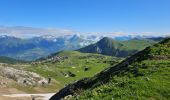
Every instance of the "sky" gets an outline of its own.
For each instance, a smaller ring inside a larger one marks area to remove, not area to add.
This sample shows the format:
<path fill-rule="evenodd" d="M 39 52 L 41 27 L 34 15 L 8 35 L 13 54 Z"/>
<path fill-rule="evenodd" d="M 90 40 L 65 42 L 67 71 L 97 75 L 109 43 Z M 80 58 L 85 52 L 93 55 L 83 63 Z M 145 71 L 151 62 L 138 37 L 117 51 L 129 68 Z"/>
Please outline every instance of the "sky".
<path fill-rule="evenodd" d="M 0 26 L 6 26 L 10 27 L 19 26 L 31 27 L 42 28 L 54 28 L 72 30 L 80 32 L 80 33 L 99 32 L 107 33 L 108 32 L 117 32 L 136 33 L 140 34 L 141 33 L 148 33 L 150 32 L 162 34 L 170 34 L 170 0 L 0 0 Z"/>

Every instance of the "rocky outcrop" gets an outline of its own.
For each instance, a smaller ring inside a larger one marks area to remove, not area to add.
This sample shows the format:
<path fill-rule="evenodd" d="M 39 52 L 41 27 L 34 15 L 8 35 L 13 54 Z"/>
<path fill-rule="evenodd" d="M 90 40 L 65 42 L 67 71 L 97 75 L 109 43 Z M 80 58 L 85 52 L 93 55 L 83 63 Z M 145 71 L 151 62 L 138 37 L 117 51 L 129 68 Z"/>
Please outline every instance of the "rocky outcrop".
<path fill-rule="evenodd" d="M 41 63 L 50 62 L 54 63 L 55 62 L 60 62 L 65 60 L 69 58 L 66 56 L 49 56 L 51 57 L 42 58 L 36 61 L 37 62 L 32 62 L 32 64 L 36 64 Z"/>
<path fill-rule="evenodd" d="M 35 73 L 22 70 L 15 69 L 11 67 L 8 67 L 0 66 L 0 76 L 5 77 L 9 79 L 11 79 L 15 81 L 19 84 L 24 85 L 39 86 L 41 85 L 48 84 L 48 81 L 43 77 L 42 77 L 39 75 Z"/>
<path fill-rule="evenodd" d="M 10 85 L 13 84 L 17 83 L 14 81 L 15 80 L 9 79 L 5 77 L 0 76 L 0 88 L 5 88 Z"/>

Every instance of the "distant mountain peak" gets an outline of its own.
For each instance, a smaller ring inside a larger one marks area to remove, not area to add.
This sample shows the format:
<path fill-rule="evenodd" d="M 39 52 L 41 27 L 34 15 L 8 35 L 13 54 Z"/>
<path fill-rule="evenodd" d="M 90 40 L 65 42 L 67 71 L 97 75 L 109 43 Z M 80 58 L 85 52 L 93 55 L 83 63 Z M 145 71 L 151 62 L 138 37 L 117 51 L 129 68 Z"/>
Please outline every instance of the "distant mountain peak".
<path fill-rule="evenodd" d="M 112 43 L 114 40 L 113 39 L 108 37 L 106 37 L 102 38 L 99 42 L 98 40 L 98 43 L 104 42 L 105 43 Z"/>
<path fill-rule="evenodd" d="M 114 39 L 107 37 L 105 37 L 100 40 L 101 41 L 112 41 Z"/>
<path fill-rule="evenodd" d="M 72 36 L 71 39 L 79 39 L 81 37 L 80 34 L 76 34 Z"/>
<path fill-rule="evenodd" d="M 96 43 L 82 48 L 78 50 L 78 51 L 86 53 L 96 53 L 112 56 L 121 57 L 125 57 L 130 55 L 138 51 L 142 50 L 146 47 L 151 45 L 155 43 L 155 42 L 152 41 L 148 42 L 150 40 L 138 40 L 134 41 L 132 40 L 124 41 L 120 41 L 112 40 L 114 39 L 107 37 L 105 37 L 103 38 L 99 41 Z"/>

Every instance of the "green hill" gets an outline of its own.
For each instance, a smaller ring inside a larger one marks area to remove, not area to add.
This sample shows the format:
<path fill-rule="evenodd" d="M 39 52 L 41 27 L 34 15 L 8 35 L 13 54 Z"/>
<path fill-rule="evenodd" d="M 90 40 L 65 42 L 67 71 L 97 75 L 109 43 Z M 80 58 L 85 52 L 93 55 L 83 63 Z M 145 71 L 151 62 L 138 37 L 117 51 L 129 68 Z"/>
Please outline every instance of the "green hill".
<path fill-rule="evenodd" d="M 42 58 L 23 68 L 23 70 L 25 70 L 37 73 L 38 74 L 47 78 L 49 78 L 49 77 L 56 80 L 60 84 L 57 84 L 58 86 L 54 88 L 53 86 L 52 90 L 54 91 L 56 89 L 60 89 L 64 87 L 64 85 L 66 85 L 70 83 L 80 79 L 84 77 L 90 77 L 98 73 L 104 69 L 109 66 L 114 65 L 121 61 L 122 59 L 114 57 L 102 55 L 100 54 L 82 53 L 75 51 L 63 51 L 56 53 L 46 57 Z"/>
<path fill-rule="evenodd" d="M 55 95 L 50 99 L 53 100 L 57 100 L 64 97 L 69 95 L 73 95 L 73 97 L 68 99 L 84 100 L 88 99 L 93 100 L 101 100 L 99 99 L 108 100 L 113 100 L 111 99 L 120 100 L 127 100 L 132 99 L 132 100 L 136 99 L 143 100 L 147 99 L 158 100 L 169 100 L 170 98 L 170 80 L 170 66 L 169 68 L 170 62 L 170 38 L 167 38 L 161 42 L 145 49 L 141 51 L 126 59 L 120 63 L 114 66 L 108 68 L 90 78 L 85 78 L 74 83 L 69 85 L 61 90 Z"/>
<path fill-rule="evenodd" d="M 147 39 L 146 41 L 145 39 L 141 40 L 137 39 L 124 41 L 116 41 L 110 38 L 106 37 L 102 39 L 96 43 L 85 47 L 78 50 L 77 51 L 88 53 L 97 53 L 111 56 L 122 57 L 126 57 L 131 55 L 139 51 L 144 49 L 144 48 L 152 45 L 156 43 L 156 41 L 150 40 Z"/>
<path fill-rule="evenodd" d="M 81 78 L 85 76 L 93 76 L 94 74 L 99 72 L 110 65 L 118 63 L 120 59 L 102 55 L 98 54 L 82 53 L 75 51 L 62 51 L 57 53 L 56 53 L 44 58 L 39 59 L 32 67 L 31 65 L 31 70 L 38 73 L 42 74 L 44 76 L 49 76 L 53 77 L 58 81 L 62 82 L 63 83 L 69 83 L 76 80 Z M 68 72 L 75 74 L 75 77 L 67 77 Z M 85 69 L 88 69 L 86 72 Z M 48 68 L 45 67 L 48 66 Z M 33 68 L 35 69 L 32 69 Z"/>

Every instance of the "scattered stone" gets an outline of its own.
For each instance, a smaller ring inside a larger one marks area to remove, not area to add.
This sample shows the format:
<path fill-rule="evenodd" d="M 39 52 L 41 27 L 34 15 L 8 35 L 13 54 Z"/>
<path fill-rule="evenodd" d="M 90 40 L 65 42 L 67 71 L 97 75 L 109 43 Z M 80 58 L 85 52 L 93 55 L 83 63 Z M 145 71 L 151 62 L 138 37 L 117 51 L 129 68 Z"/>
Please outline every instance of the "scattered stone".
<path fill-rule="evenodd" d="M 77 76 L 76 75 L 69 71 L 67 72 L 68 76 L 73 77 Z"/>
<path fill-rule="evenodd" d="M 151 79 L 147 77 L 145 78 L 147 82 L 148 81 Z"/>
<path fill-rule="evenodd" d="M 52 83 L 51 82 L 51 78 L 48 78 L 48 84 Z"/>
<path fill-rule="evenodd" d="M 84 71 L 88 71 L 89 69 L 90 68 L 86 67 L 85 66 Z"/>
<path fill-rule="evenodd" d="M 67 100 L 73 97 L 72 95 L 69 95 L 65 97 L 64 96 L 64 100 Z"/>

